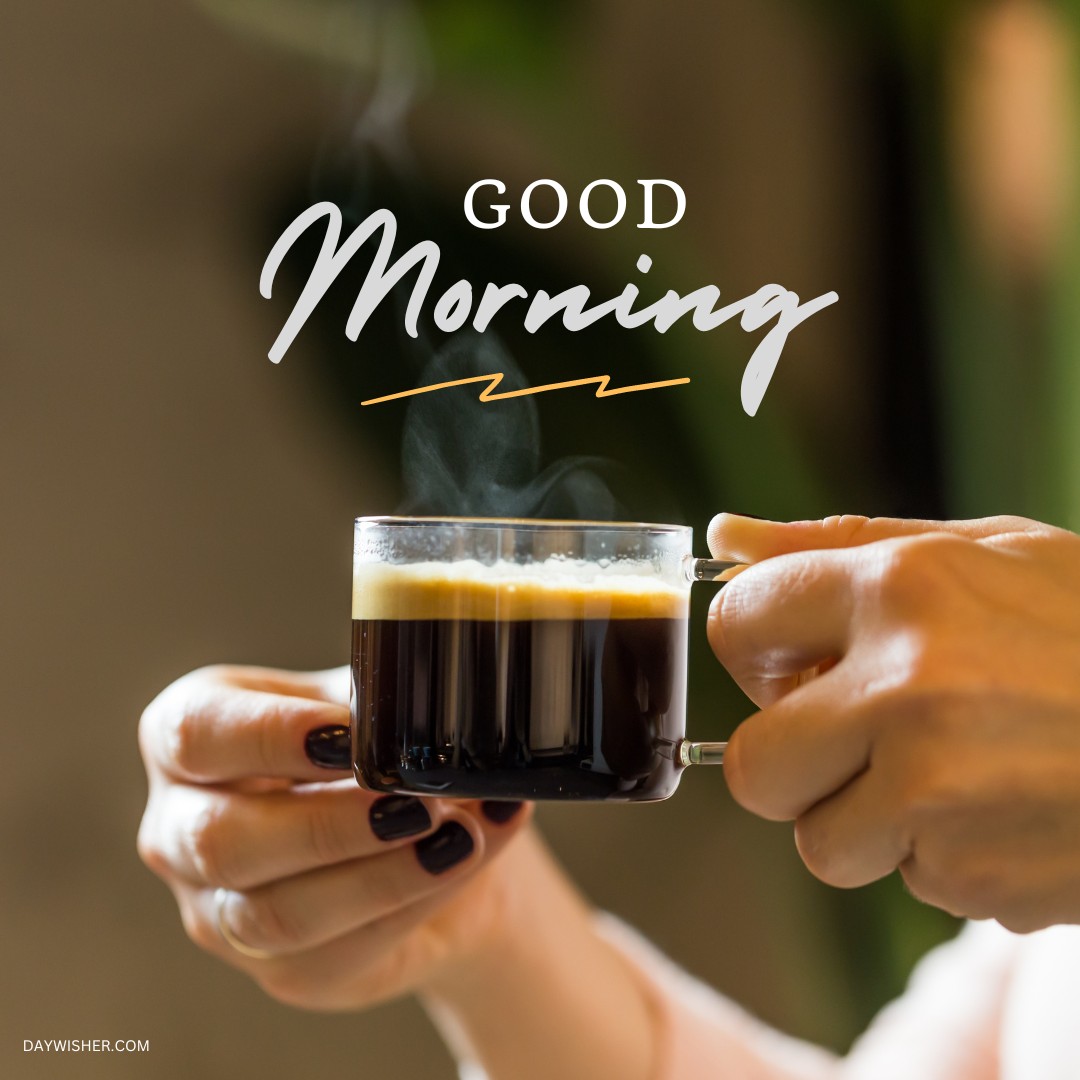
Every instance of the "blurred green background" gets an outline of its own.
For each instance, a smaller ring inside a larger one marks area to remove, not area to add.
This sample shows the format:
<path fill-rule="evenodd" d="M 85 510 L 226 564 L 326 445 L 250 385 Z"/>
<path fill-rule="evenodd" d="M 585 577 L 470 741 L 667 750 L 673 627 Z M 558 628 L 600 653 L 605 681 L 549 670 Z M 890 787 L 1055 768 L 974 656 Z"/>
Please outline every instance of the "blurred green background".
<path fill-rule="evenodd" d="M 423 1077 L 452 1076 L 451 1063 L 416 1007 L 405 1001 L 363 1016 L 321 1017 L 288 1011 L 187 944 L 168 893 L 136 860 L 133 841 L 145 791 L 134 739 L 139 710 L 166 682 L 199 663 L 234 660 L 305 668 L 346 661 L 351 517 L 398 506 L 403 404 L 361 410 L 360 399 L 414 385 L 431 350 L 406 340 L 390 306 L 353 345 L 342 330 L 364 268 L 350 268 L 278 368 L 264 357 L 307 272 L 301 251 L 289 259 L 269 305 L 256 292 L 261 261 L 285 223 L 316 198 L 335 198 L 355 220 L 381 205 L 397 209 L 404 239 L 438 238 L 448 276 L 556 289 L 584 282 L 610 297 L 632 279 L 638 254 L 652 255 L 651 285 L 685 291 L 715 282 L 729 302 L 776 280 L 807 298 L 835 288 L 841 301 L 793 333 L 758 416 L 741 413 L 738 381 L 756 340 L 730 325 L 719 330 L 523 332 L 509 312 L 495 326 L 530 383 L 611 372 L 621 382 L 691 376 L 692 386 L 596 402 L 585 390 L 537 398 L 545 464 L 568 455 L 599 456 L 621 515 L 704 525 L 721 508 L 783 519 L 846 512 L 934 517 L 1019 513 L 1080 527 L 1080 467 L 1075 5 L 1028 0 L 870 5 L 834 0 L 562 0 L 558 3 L 247 0 L 61 2 L 0 10 L 0 103 L 10 154 L 4 175 L 6 296 L 0 468 L 10 497 L 5 615 L 4 896 L 9 956 L 1 983 L 5 1047 L 30 1037 L 150 1037 L 153 1053 L 135 1059 L 83 1056 L 79 1076 L 287 1075 L 334 1069 Z M 750 819 L 710 773 L 688 776 L 675 800 L 651 807 L 543 807 L 539 818 L 556 851 L 593 900 L 641 929 L 682 965 L 784 1029 L 841 1050 L 902 985 L 917 956 L 956 929 L 952 920 L 908 898 L 896 877 L 846 894 L 821 886 L 800 865 L 787 827 Z M 500 176 L 515 195 L 533 178 L 553 177 L 573 194 L 600 176 L 634 190 L 637 177 L 670 177 L 686 189 L 687 216 L 669 232 L 592 231 L 571 220 L 545 233 L 515 225 L 482 235 L 465 223 L 460 200 L 471 181 Z M 692 732 L 719 737 L 752 709 L 711 658 L 700 633 L 692 657 Z M 53 1076 L 56 1062 L 18 1053 L 5 1075 Z M 699 627 L 710 597 L 694 598 Z"/>

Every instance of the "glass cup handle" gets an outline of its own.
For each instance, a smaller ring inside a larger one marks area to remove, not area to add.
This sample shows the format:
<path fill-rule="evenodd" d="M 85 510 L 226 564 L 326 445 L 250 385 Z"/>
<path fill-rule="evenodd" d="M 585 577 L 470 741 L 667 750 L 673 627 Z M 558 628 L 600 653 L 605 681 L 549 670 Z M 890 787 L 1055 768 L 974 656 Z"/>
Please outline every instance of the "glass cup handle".
<path fill-rule="evenodd" d="M 676 759 L 679 766 L 684 767 L 691 765 L 723 765 L 727 742 L 697 742 L 683 738 L 676 746 Z"/>
<path fill-rule="evenodd" d="M 682 768 L 691 765 L 723 765 L 727 742 L 698 742 L 683 738 L 676 746 L 676 761 Z M 740 564 L 710 559 L 696 559 L 689 555 L 685 563 L 687 577 L 690 582 L 705 582 L 723 585 L 722 574 Z"/>
<path fill-rule="evenodd" d="M 687 555 L 684 565 L 687 578 L 691 583 L 700 582 L 717 583 L 723 586 L 726 582 L 720 579 L 724 573 L 740 565 L 739 563 L 708 559 L 697 559 Z"/>

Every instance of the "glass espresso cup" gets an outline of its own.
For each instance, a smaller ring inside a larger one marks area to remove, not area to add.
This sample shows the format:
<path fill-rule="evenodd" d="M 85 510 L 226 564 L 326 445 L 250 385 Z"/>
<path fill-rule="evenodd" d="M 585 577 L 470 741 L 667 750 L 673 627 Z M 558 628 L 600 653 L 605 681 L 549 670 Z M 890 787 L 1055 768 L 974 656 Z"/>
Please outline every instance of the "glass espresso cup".
<path fill-rule="evenodd" d="M 355 776 L 364 787 L 380 792 L 481 799 L 653 801 L 672 795 L 687 764 L 722 762 L 724 744 L 689 742 L 685 730 L 689 593 L 694 580 L 714 580 L 731 565 L 692 557 L 692 529 L 673 525 L 528 520 L 377 517 L 355 522 L 352 624 L 352 744 Z"/>

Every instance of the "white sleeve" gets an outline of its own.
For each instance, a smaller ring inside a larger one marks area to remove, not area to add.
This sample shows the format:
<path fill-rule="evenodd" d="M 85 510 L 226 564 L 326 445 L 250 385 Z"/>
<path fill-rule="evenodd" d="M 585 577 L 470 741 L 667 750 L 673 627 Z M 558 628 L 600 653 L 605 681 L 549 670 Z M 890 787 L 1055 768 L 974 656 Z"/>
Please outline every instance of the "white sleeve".
<path fill-rule="evenodd" d="M 999 1080 L 1004 1009 L 1018 955 L 1026 939 L 1013 934 L 993 922 L 968 923 L 955 939 L 931 951 L 917 965 L 905 993 L 882 1010 L 864 1034 L 857 1040 L 844 1063 L 844 1080 L 912 1080 Z"/>

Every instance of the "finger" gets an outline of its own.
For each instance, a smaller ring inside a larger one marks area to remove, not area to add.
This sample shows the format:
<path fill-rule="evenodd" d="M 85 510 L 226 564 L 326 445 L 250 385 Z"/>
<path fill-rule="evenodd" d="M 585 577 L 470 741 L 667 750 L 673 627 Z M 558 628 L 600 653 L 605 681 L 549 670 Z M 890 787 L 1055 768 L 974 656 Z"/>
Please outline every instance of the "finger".
<path fill-rule="evenodd" d="M 456 813 L 447 823 L 469 834 L 470 844 L 466 855 L 447 866 L 447 848 L 420 841 L 401 850 L 305 874 L 265 889 L 227 893 L 219 913 L 214 889 L 199 889 L 184 884 L 174 886 L 188 933 L 197 944 L 243 969 L 257 974 L 266 963 L 303 961 L 313 975 L 321 972 L 326 978 L 335 970 L 336 945 L 364 927 L 374 930 L 375 939 L 387 939 L 389 945 L 397 945 L 394 929 L 401 914 L 424 910 L 428 915 L 447 900 L 454 889 L 497 855 L 529 819 L 528 809 L 518 814 L 512 826 L 483 823 L 468 813 Z M 218 927 L 218 914 L 235 938 L 251 948 L 266 949 L 269 959 L 247 957 L 227 942 Z M 430 858 L 432 850 L 440 852 L 442 863 Z"/>
<path fill-rule="evenodd" d="M 414 972 L 423 972 L 432 962 L 438 949 L 438 936 L 424 933 L 427 925 L 473 880 L 473 874 L 464 874 L 445 883 L 435 893 L 388 916 L 307 951 L 261 962 L 252 972 L 260 986 L 274 998 L 285 1003 L 309 1009 L 328 1010 L 355 1009 L 392 998 L 412 988 Z"/>
<path fill-rule="evenodd" d="M 753 813 L 770 820 L 794 820 L 818 802 L 837 791 L 868 767 L 873 733 L 867 714 L 858 705 L 860 687 L 855 684 L 844 663 L 790 692 L 786 696 L 743 722 L 734 732 L 728 744 L 723 765 L 728 786 L 735 800 Z"/>
<path fill-rule="evenodd" d="M 240 688 L 290 696 L 348 704 L 348 666 L 316 671 L 295 671 L 251 665 L 216 665 L 195 673 L 215 682 Z"/>
<path fill-rule="evenodd" d="M 713 558 L 738 562 L 758 562 L 791 552 L 855 547 L 887 539 L 931 533 L 947 532 L 973 539 L 980 539 L 1001 534 L 1037 531 L 1043 527 L 1037 523 L 1020 517 L 996 517 L 957 521 L 938 521 L 911 519 L 871 518 L 855 515 L 839 515 L 820 520 L 785 522 L 766 521 L 722 512 L 711 521 L 707 535 L 707 542 Z"/>
<path fill-rule="evenodd" d="M 794 677 L 807 669 L 842 656 L 848 650 L 854 606 L 854 577 L 857 569 L 843 553 L 790 554 L 748 568 L 719 592 L 711 605 L 707 629 L 709 642 L 716 656 L 751 698 L 760 704 L 769 704 L 794 686 Z"/>
<path fill-rule="evenodd" d="M 247 945 L 280 955 L 308 950 L 385 917 L 439 890 L 441 884 L 464 872 L 484 856 L 484 831 L 470 814 L 451 812 L 436 832 L 404 848 L 311 871 L 250 890 L 228 892 L 221 915 L 233 933 Z"/>
<path fill-rule="evenodd" d="M 499 826 L 484 821 L 481 826 L 485 839 L 484 855 L 462 873 L 442 880 L 438 891 L 379 920 L 309 950 L 271 962 L 272 972 L 259 972 L 261 985 L 276 997 L 314 1008 L 358 1007 L 403 992 L 447 957 L 447 953 L 470 934 L 482 934 L 494 918 L 500 901 L 497 890 L 486 888 L 473 896 L 465 928 L 458 919 L 454 930 L 444 930 L 437 925 L 436 919 L 520 833 L 530 816 L 528 807 L 510 822 Z"/>
<path fill-rule="evenodd" d="M 350 670 L 348 666 L 341 666 L 330 669 L 300 672 L 251 666 L 234 666 L 227 669 L 232 675 L 231 682 L 244 688 L 324 701 L 348 707 L 349 702 L 349 688 Z"/>
<path fill-rule="evenodd" d="M 337 755 L 341 767 L 331 770 L 316 764 L 306 753 L 307 737 L 329 732 L 334 735 L 334 742 L 348 744 L 349 711 L 344 706 L 324 700 L 316 684 L 299 685 L 290 680 L 291 695 L 244 687 L 196 672 L 174 683 L 147 707 L 140 724 L 140 744 L 147 762 L 173 778 L 196 783 L 222 783 L 252 777 L 282 777 L 297 780 L 318 780 L 348 770 L 347 753 Z M 297 689 L 307 692 L 307 696 L 297 696 Z"/>
<path fill-rule="evenodd" d="M 841 888 L 860 887 L 889 875 L 912 853 L 911 840 L 902 824 L 896 802 L 883 787 L 880 774 L 872 766 L 841 789 L 812 806 L 795 820 L 795 839 L 799 854 L 810 871 L 827 884 Z"/>
<path fill-rule="evenodd" d="M 148 823 L 140 838 L 172 872 L 193 883 L 245 890 L 325 866 L 378 854 L 435 831 L 444 818 L 438 801 L 395 795 L 380 796 L 360 789 L 352 779 L 254 795 L 222 789 L 178 784 L 168 785 L 152 794 Z"/>

